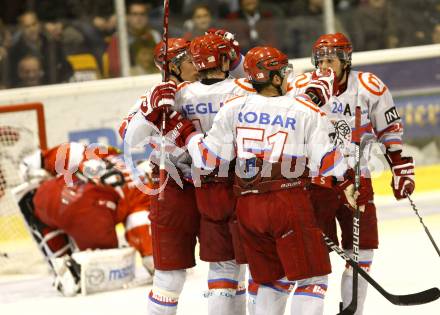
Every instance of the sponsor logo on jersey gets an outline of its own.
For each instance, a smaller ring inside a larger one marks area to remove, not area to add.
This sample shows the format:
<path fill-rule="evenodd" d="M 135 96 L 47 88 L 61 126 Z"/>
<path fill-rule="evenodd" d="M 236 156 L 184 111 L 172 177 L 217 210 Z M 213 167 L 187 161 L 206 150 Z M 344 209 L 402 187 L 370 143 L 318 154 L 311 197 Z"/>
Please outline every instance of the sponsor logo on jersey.
<path fill-rule="evenodd" d="M 187 104 L 183 106 L 183 111 L 185 112 L 186 116 L 191 115 L 202 114 L 216 114 L 218 111 L 214 105 L 210 102 L 206 103 L 199 103 L 195 105 L 193 104 Z M 223 102 L 221 102 L 219 106 L 219 108 L 223 106 Z"/>
<path fill-rule="evenodd" d="M 109 281 L 114 281 L 122 279 L 128 277 L 132 276 L 134 273 L 134 265 L 132 264 L 128 266 L 123 268 L 118 269 L 114 269 L 110 270 L 109 275 Z"/>
<path fill-rule="evenodd" d="M 240 112 L 238 115 L 238 119 L 240 123 L 247 123 L 251 124 L 255 123 L 257 124 L 277 126 L 288 129 L 295 130 L 296 119 L 292 117 L 284 116 L 279 114 L 275 115 L 263 112 L 254 112 L 250 111 L 248 112 Z"/>
<path fill-rule="evenodd" d="M 396 108 L 394 107 L 393 107 L 385 112 L 385 116 L 387 124 L 390 124 L 395 121 L 400 119 L 400 117 L 398 113 Z"/>

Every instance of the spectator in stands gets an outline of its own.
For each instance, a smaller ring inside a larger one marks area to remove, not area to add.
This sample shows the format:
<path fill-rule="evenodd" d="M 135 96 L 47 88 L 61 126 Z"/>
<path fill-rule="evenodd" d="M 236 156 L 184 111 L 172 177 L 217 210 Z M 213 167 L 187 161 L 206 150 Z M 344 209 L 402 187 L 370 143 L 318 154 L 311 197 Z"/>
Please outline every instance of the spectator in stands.
<path fill-rule="evenodd" d="M 8 87 L 8 54 L 8 50 L 11 44 L 11 34 L 4 24 L 3 23 L 1 19 L 0 20 L 0 89 L 4 89 L 4 88 Z"/>
<path fill-rule="evenodd" d="M 17 71 L 18 77 L 18 81 L 15 87 L 26 87 L 37 86 L 43 84 L 43 81 L 42 81 L 44 74 L 41 61 L 38 57 L 31 55 L 25 55 L 18 63 Z"/>
<path fill-rule="evenodd" d="M 185 31 L 184 38 L 190 40 L 195 37 L 199 36 L 204 35 L 207 30 L 212 26 L 212 15 L 208 5 L 203 4 L 199 4 L 194 7 L 192 12 L 191 19 L 185 21 L 184 26 Z"/>
<path fill-rule="evenodd" d="M 72 26 L 80 31 L 84 38 L 84 44 L 85 50 L 80 52 L 89 53 L 93 55 L 100 68 L 100 72 L 103 73 L 103 57 L 108 47 L 110 40 L 116 29 L 117 20 L 115 14 L 113 0 L 96 0 L 92 1 L 86 0 L 76 0 L 78 5 L 76 9 L 77 15 L 81 17 L 77 20 L 72 22 Z"/>
<path fill-rule="evenodd" d="M 281 43 L 281 47 L 288 53 L 289 57 L 302 57 L 309 56 L 311 52 L 310 48 L 319 36 L 325 33 L 323 14 L 323 0 L 309 0 L 304 2 L 304 7 L 300 10 L 301 14 L 292 19 L 286 20 L 283 30 L 285 31 L 283 38 L 289 39 Z M 336 32 L 346 33 L 342 23 L 336 15 L 335 20 L 335 28 Z"/>
<path fill-rule="evenodd" d="M 260 45 L 267 45 L 279 47 L 281 38 L 277 37 L 282 26 L 280 24 L 282 16 L 282 12 L 278 6 L 266 3 L 262 3 L 258 0 L 240 0 L 240 7 L 239 11 L 229 14 L 226 28 L 237 35 L 242 49 L 242 53 L 246 53 L 251 48 Z"/>
<path fill-rule="evenodd" d="M 62 50 L 61 43 L 49 37 L 42 31 L 40 22 L 35 12 L 29 11 L 22 14 L 19 18 L 19 25 L 20 33 L 11 47 L 9 51 L 9 63 L 10 75 L 12 86 L 17 86 L 19 82 L 17 71 L 19 61 L 27 55 L 31 54 L 39 58 L 42 62 L 44 73 L 42 80 L 42 84 L 48 84 L 64 82 L 68 81 L 72 75 L 73 71 Z"/>
<path fill-rule="evenodd" d="M 64 20 L 59 19 L 54 17 L 44 22 L 44 29 L 49 36 L 54 40 L 60 42 L 63 49 L 64 54 L 67 55 L 77 54 L 86 52 L 88 50 L 85 46 L 85 39 L 83 34 L 69 23 Z"/>
<path fill-rule="evenodd" d="M 358 51 L 374 50 L 379 49 L 393 48 L 398 46 L 399 42 L 397 28 L 397 10 L 392 5 L 391 1 L 387 0 L 368 0 L 367 2 L 359 6 L 354 12 L 352 21 L 347 27 L 348 32 L 353 42 L 354 49 Z"/>
<path fill-rule="evenodd" d="M 131 50 L 135 49 L 137 43 L 142 42 L 143 44 L 153 46 L 161 40 L 161 34 L 150 26 L 148 16 L 148 5 L 145 3 L 138 0 L 129 3 L 127 10 L 127 21 L 128 43 Z M 112 36 L 107 52 L 109 59 L 109 72 L 111 77 L 116 77 L 121 75 L 118 41 L 117 34 Z M 130 64 L 134 66 L 134 60 L 130 60 Z M 133 51 L 133 55 L 137 55 L 137 51 Z"/>
<path fill-rule="evenodd" d="M 398 46 L 402 47 L 428 44 L 431 42 L 432 20 L 432 13 L 435 12 L 435 5 L 433 4 L 433 0 L 420 0 L 416 1 L 410 0 L 389 0 L 390 4 L 395 8 L 394 11 L 396 27 L 398 32 Z"/>
<path fill-rule="evenodd" d="M 131 67 L 130 71 L 130 75 L 134 76 L 137 75 L 143 75 L 147 74 L 158 73 L 159 69 L 155 65 L 153 56 L 154 54 L 154 47 L 147 45 L 139 43 L 132 46 L 132 52 L 134 55 L 133 59 L 135 60 L 135 64 Z"/>

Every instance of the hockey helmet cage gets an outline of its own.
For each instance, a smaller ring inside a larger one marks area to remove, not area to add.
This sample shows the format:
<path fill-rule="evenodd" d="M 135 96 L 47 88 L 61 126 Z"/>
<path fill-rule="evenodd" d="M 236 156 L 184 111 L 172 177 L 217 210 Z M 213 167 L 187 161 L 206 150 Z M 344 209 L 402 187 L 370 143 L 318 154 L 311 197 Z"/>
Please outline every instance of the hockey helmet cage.
<path fill-rule="evenodd" d="M 312 51 L 312 64 L 317 67 L 319 61 L 325 58 L 332 58 L 336 57 L 350 64 L 353 50 L 351 41 L 342 33 L 337 33 L 333 34 L 325 34 L 320 36 L 316 41 L 313 46 Z"/>
<path fill-rule="evenodd" d="M 221 66 L 221 56 L 226 56 L 229 60 L 233 61 L 237 58 L 236 54 L 230 42 L 219 35 L 209 33 L 195 38 L 191 42 L 189 50 L 193 62 L 197 70 L 197 71 L 209 69 L 216 68 Z"/>
<path fill-rule="evenodd" d="M 246 73 L 249 80 L 253 83 L 266 83 L 270 79 L 271 71 L 279 71 L 282 77 L 284 77 L 286 73 L 286 70 L 292 70 L 292 66 L 288 62 L 288 56 L 283 53 L 277 49 L 272 47 L 267 46 L 259 47 L 254 47 L 246 54 L 244 62 L 244 69 Z"/>
<path fill-rule="evenodd" d="M 182 58 L 185 56 L 188 50 L 190 42 L 183 38 L 168 38 L 168 44 L 167 57 L 169 62 L 179 66 Z M 162 70 L 165 54 L 165 43 L 162 41 L 155 46 L 154 51 L 154 61 L 157 67 Z"/>

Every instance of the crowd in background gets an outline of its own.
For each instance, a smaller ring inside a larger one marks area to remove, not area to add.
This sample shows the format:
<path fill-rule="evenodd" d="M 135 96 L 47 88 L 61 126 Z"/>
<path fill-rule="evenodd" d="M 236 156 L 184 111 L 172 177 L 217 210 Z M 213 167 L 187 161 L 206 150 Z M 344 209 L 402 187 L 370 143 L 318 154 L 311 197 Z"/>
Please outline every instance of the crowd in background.
<path fill-rule="evenodd" d="M 65 82 L 80 81 L 121 76 L 121 70 L 116 29 L 117 23 L 114 7 L 114 0 L 66 0 L 62 1 L 40 0 L 0 0 L 0 88 L 22 87 Z M 236 34 L 243 52 L 257 45 L 272 45 L 286 52 L 292 58 L 309 56 L 313 41 L 324 32 L 323 0 L 170 0 L 170 36 L 190 39 L 203 33 L 209 28 L 224 28 Z M 360 51 L 440 43 L 440 1 L 434 0 L 334 0 L 336 16 L 335 29 L 348 35 L 353 42 L 355 51 Z M 153 59 L 153 47 L 161 40 L 163 0 L 126 0 L 126 14 L 131 68 L 130 75 L 139 75 L 157 72 Z"/>

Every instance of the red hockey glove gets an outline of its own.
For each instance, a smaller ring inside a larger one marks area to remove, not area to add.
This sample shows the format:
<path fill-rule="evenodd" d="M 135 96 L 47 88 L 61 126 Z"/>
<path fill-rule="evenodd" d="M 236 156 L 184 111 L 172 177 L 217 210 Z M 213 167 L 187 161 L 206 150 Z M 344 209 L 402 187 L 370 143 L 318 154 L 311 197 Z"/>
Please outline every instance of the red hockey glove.
<path fill-rule="evenodd" d="M 328 103 L 330 97 L 336 93 L 338 86 L 334 71 L 332 69 L 328 69 L 324 74 L 319 69 L 313 72 L 311 80 L 308 84 L 305 92 L 311 99 L 314 103 L 320 107 Z"/>
<path fill-rule="evenodd" d="M 187 138 L 191 133 L 196 131 L 194 126 L 191 121 L 185 118 L 178 112 L 173 111 L 167 116 L 165 131 L 168 139 L 175 143 L 179 147 L 183 147 Z"/>
<path fill-rule="evenodd" d="M 349 169 L 346 173 L 342 182 L 338 182 L 335 187 L 338 192 L 339 192 L 344 204 L 349 208 L 354 209 L 358 206 L 360 211 L 363 212 L 365 211 L 366 204 L 373 200 L 373 194 L 372 190 L 368 184 L 367 180 L 363 177 L 361 177 L 359 191 L 358 193 L 355 192 L 354 179 L 354 173 L 353 169 Z"/>
<path fill-rule="evenodd" d="M 162 115 L 161 115 L 164 109 L 167 109 L 173 106 L 175 101 L 175 96 L 177 89 L 176 82 L 171 81 L 160 83 L 153 87 L 150 94 L 148 99 L 144 100 L 141 106 L 141 110 L 146 118 L 151 122 L 157 124 L 159 121 Z"/>
<path fill-rule="evenodd" d="M 233 33 L 226 31 L 228 30 L 222 29 L 211 28 L 204 34 L 214 34 L 222 36 L 225 39 L 229 41 L 235 53 L 235 58 L 232 59 L 233 62 L 231 66 L 232 70 L 235 66 L 235 62 L 239 62 L 240 58 L 239 59 L 240 53 L 240 46 Z"/>
<path fill-rule="evenodd" d="M 390 164 L 391 169 L 393 176 L 391 184 L 395 198 L 398 200 L 405 198 L 407 195 L 411 195 L 415 188 L 415 167 L 414 162 L 412 157 L 401 157 L 401 150 L 393 152 L 387 152 L 386 156 Z"/>

